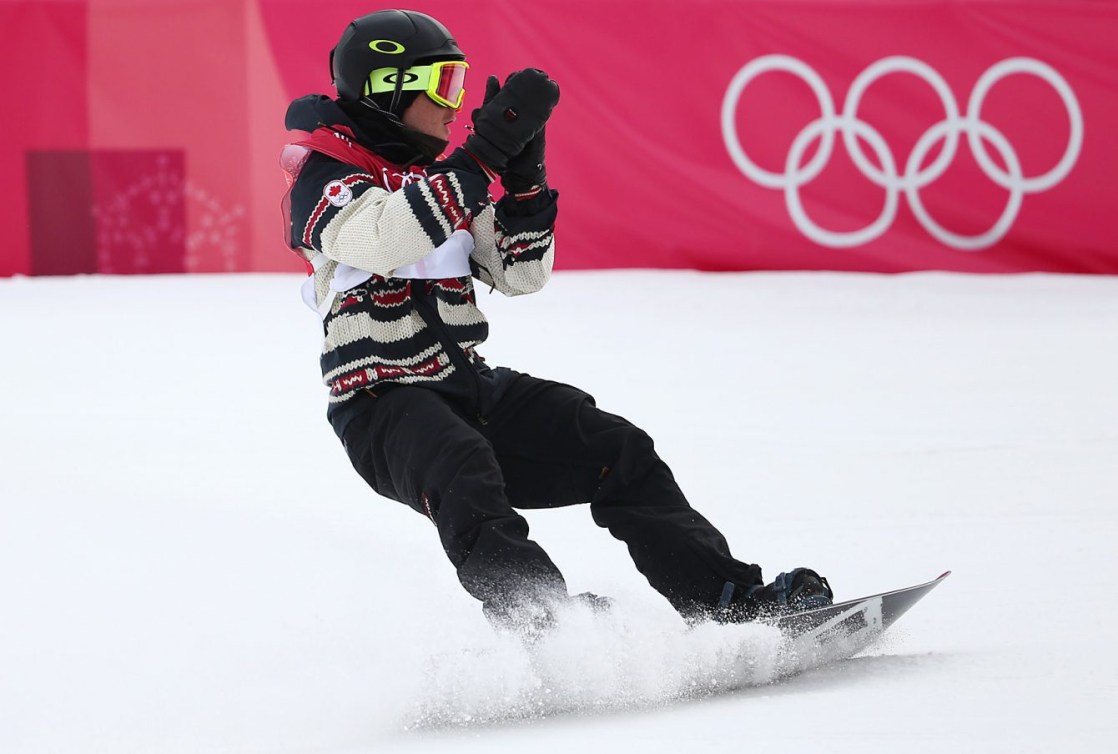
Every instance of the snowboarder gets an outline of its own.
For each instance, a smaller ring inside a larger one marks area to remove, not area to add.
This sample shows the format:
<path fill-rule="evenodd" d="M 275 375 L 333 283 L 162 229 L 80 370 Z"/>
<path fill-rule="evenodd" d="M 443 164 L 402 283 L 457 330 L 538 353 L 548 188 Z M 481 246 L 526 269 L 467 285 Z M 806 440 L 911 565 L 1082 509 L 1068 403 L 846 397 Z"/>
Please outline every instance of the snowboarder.
<path fill-rule="evenodd" d="M 556 607 L 574 599 L 605 607 L 610 601 L 589 594 L 569 596 L 563 575 L 541 546 L 529 538 L 528 524 L 516 510 L 587 503 L 594 522 L 625 543 L 637 568 L 687 621 L 746 621 L 768 612 L 828 605 L 833 597 L 827 581 L 811 570 L 797 567 L 765 586 L 760 567 L 734 559 L 722 534 L 690 505 L 647 434 L 623 418 L 598 409 L 593 398 L 578 388 L 486 364 L 475 348 L 488 337 L 488 324 L 476 305 L 473 279 L 510 297 L 535 292 L 547 282 L 552 268 L 558 192 L 547 183 L 544 128 L 559 99 L 559 87 L 544 71 L 528 68 L 487 82 L 483 104 L 472 113 L 473 131 L 448 157 L 441 158 L 465 97 L 466 57 L 443 24 L 420 12 L 385 9 L 350 22 L 329 57 L 336 97 L 309 95 L 290 103 L 285 125 L 309 134 L 283 151 L 291 185 L 285 202 L 290 246 L 309 264 L 303 299 L 322 316 L 325 337 L 320 364 L 329 393 L 328 418 L 358 474 L 379 494 L 406 504 L 432 521 L 463 587 L 480 601 L 492 624 L 532 633 L 550 626 Z M 489 186 L 499 178 L 505 195 L 493 202 Z"/>

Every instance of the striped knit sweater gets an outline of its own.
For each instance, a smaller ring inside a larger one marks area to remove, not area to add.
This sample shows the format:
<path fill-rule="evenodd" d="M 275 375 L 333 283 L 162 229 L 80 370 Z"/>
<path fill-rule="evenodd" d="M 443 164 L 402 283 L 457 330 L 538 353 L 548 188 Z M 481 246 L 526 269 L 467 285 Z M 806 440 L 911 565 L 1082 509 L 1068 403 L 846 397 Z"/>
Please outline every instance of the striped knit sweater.
<path fill-rule="evenodd" d="M 494 204 L 488 194 L 488 178 L 460 155 L 427 169 L 403 168 L 360 146 L 344 124 L 317 129 L 289 169 L 294 178 L 289 195 L 290 244 L 313 268 L 313 302 L 323 316 L 325 338 L 320 360 L 332 407 L 386 384 L 416 384 L 460 392 L 464 386 L 449 384 L 472 377 L 461 373 L 478 369 L 480 360 L 474 348 L 488 336 L 488 323 L 476 304 L 472 277 L 509 296 L 538 291 L 550 278 L 554 249 L 553 233 L 557 194 L 553 190 L 523 202 L 505 196 Z M 422 261 L 457 231 L 468 231 L 473 248 L 469 255 L 470 275 L 433 280 L 393 277 L 393 272 Z"/>

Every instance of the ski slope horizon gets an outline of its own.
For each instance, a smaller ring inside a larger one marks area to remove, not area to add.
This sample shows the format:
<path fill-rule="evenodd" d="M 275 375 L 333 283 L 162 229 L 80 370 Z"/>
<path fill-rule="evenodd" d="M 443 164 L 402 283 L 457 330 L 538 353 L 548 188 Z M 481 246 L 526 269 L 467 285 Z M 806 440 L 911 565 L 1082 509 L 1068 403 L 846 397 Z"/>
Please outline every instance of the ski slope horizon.
<path fill-rule="evenodd" d="M 573 384 L 649 431 L 694 506 L 721 528 L 737 557 L 763 565 L 767 577 L 802 564 L 821 571 L 842 600 L 926 581 L 950 568 L 953 576 L 910 611 L 880 644 L 852 660 L 771 684 L 778 641 L 764 626 L 702 627 L 690 632 L 633 568 L 623 545 L 592 524 L 587 507 L 526 512 L 533 534 L 565 572 L 571 589 L 614 596 L 619 609 L 603 620 L 576 611 L 534 657 L 488 628 L 476 603 L 462 591 L 428 521 L 364 487 L 325 420 L 325 393 L 318 371 L 320 324 L 299 300 L 297 274 L 0 279 L 0 423 L 0 598 L 0 752 L 509 752 L 751 750 L 774 752 L 1110 752 L 1118 730 L 1111 708 L 1118 683 L 1111 576 L 1118 519 L 1118 276 L 562 271 L 539 294 L 511 299 L 478 290 L 492 337 L 479 349 L 489 362 Z M 755 661 L 745 674 L 730 672 L 731 658 L 744 652 Z"/>

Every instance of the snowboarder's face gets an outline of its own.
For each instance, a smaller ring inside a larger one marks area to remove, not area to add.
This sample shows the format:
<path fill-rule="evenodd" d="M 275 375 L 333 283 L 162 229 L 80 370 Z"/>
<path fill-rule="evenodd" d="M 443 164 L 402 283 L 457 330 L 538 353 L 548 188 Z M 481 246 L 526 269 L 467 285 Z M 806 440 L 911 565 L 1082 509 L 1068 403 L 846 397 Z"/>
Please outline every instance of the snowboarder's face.
<path fill-rule="evenodd" d="M 415 98 L 411 105 L 405 110 L 402 116 L 403 123 L 419 132 L 444 140 L 449 141 L 450 137 L 450 125 L 455 119 L 457 110 L 439 105 L 427 96 L 422 95 Z"/>

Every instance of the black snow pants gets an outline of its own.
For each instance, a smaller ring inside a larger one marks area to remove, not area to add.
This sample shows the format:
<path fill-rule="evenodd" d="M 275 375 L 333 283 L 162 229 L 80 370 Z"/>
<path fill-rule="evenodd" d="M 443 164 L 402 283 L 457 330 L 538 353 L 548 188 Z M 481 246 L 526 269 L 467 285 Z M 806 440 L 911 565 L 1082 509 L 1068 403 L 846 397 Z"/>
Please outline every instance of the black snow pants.
<path fill-rule="evenodd" d="M 624 419 L 598 409 L 591 395 L 571 386 L 512 372 L 500 398 L 480 419 L 451 398 L 424 387 L 396 386 L 364 404 L 363 410 L 344 429 L 343 442 L 357 472 L 379 494 L 405 503 L 432 520 L 464 588 L 491 610 L 500 611 L 520 601 L 567 593 L 561 572 L 538 543 L 530 539 L 527 521 L 514 510 L 589 504 L 593 520 L 625 544 L 638 570 L 686 619 L 702 619 L 717 605 L 727 581 L 747 586 L 761 583 L 761 568 L 733 559 L 724 536 L 689 504 L 666 464 L 656 455 L 651 437 Z"/>

